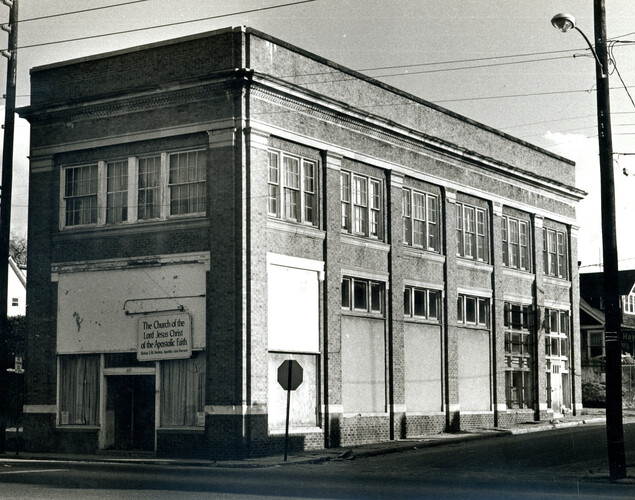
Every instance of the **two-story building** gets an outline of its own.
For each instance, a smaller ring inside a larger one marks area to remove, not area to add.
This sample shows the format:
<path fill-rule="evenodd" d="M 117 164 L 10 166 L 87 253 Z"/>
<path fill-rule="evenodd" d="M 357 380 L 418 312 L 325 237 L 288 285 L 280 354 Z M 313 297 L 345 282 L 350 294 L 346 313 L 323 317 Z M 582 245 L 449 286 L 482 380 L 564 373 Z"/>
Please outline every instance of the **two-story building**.
<path fill-rule="evenodd" d="M 575 187 L 575 165 L 568 160 L 254 30 L 237 27 L 35 68 L 31 72 L 32 103 L 20 112 L 31 123 L 28 315 L 25 422 L 26 447 L 39 450 L 142 449 L 164 454 L 195 454 L 209 457 L 268 453 L 281 449 L 285 427 L 286 394 L 278 382 L 277 371 L 284 360 L 295 359 L 303 369 L 303 381 L 291 397 L 291 449 L 350 445 L 552 417 L 564 409 L 581 410 L 578 307 L 576 204 L 585 194 Z"/>

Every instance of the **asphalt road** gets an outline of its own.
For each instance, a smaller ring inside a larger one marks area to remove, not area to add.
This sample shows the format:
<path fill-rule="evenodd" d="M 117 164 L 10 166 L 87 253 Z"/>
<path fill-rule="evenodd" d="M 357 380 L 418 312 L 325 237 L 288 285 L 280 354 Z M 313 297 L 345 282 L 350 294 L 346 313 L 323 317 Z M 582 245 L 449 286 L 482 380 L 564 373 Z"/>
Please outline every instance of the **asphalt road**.
<path fill-rule="evenodd" d="M 372 457 L 312 464 L 287 464 L 283 466 L 256 468 L 228 468 L 218 464 L 199 467 L 58 462 L 0 461 L 0 499 L 68 499 L 223 498 L 437 498 L 550 498 L 635 498 L 635 424 L 625 425 L 625 442 L 629 479 L 615 483 L 608 481 L 605 426 L 587 426 L 461 443 Z"/>

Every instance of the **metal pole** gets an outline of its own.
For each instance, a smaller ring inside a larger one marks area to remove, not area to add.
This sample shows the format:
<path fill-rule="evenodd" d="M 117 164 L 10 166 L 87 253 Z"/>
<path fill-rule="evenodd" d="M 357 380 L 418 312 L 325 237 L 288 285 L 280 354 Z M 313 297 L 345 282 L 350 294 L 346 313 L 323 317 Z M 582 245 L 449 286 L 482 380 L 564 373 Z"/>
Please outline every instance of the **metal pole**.
<path fill-rule="evenodd" d="M 290 409 L 290 397 L 291 391 L 292 371 L 293 363 L 289 363 L 289 367 L 287 385 L 287 397 L 286 416 L 285 431 L 284 454 L 284 461 L 287 461 L 288 441 L 289 431 Z"/>
<path fill-rule="evenodd" d="M 594 0 L 595 49 L 597 54 L 596 67 L 598 133 L 601 180 L 601 201 L 604 280 L 606 371 L 606 421 L 609 468 L 611 480 L 625 478 L 626 474 L 622 411 L 621 348 L 621 317 L 616 230 L 615 217 L 615 200 L 613 158 L 610 112 L 608 66 L 604 0 Z"/>
<path fill-rule="evenodd" d="M 9 25 L 8 52 L 2 54 L 8 58 L 5 109 L 4 134 L 2 165 L 2 188 L 0 200 L 0 453 L 4 453 L 6 445 L 7 393 L 8 374 L 6 370 L 8 333 L 7 309 L 8 281 L 8 267 L 10 232 L 13 161 L 17 65 L 18 15 L 18 0 L 13 0 L 10 10 Z"/>

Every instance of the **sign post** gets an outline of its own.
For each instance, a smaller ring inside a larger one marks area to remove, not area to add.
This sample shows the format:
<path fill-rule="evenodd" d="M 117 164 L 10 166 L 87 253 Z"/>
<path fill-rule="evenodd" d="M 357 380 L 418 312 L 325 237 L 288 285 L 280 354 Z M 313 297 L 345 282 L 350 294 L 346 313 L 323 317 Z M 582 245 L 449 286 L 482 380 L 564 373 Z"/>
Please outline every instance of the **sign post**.
<path fill-rule="evenodd" d="M 295 390 L 299 387 L 303 380 L 303 370 L 300 364 L 294 360 L 286 360 L 278 367 L 278 381 L 282 388 L 287 391 L 287 400 L 286 415 L 285 432 L 284 461 L 288 460 L 287 459 L 289 425 L 290 409 L 290 397 L 291 391 Z"/>

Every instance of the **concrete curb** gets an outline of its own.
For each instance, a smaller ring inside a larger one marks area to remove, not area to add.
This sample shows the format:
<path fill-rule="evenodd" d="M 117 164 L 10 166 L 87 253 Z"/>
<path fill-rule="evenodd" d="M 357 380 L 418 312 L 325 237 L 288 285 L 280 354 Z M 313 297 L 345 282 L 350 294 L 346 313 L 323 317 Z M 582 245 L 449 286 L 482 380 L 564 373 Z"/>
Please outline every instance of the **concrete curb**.
<path fill-rule="evenodd" d="M 18 456 L 8 453 L 0 455 L 0 462 L 7 463 L 62 463 L 147 465 L 197 467 L 242 468 L 265 468 L 299 464 L 313 464 L 334 461 L 352 460 L 356 458 L 369 457 L 468 442 L 514 435 L 518 435 L 574 427 L 582 425 L 603 424 L 606 418 L 602 416 L 570 421 L 555 421 L 545 424 L 538 424 L 527 427 L 504 428 L 489 428 L 475 433 L 433 435 L 354 447 L 318 450 L 294 456 L 292 451 L 285 462 L 280 455 L 251 458 L 241 460 L 213 461 L 191 459 L 136 457 L 115 457 L 95 455 L 69 455 L 38 453 L 24 453 Z"/>

